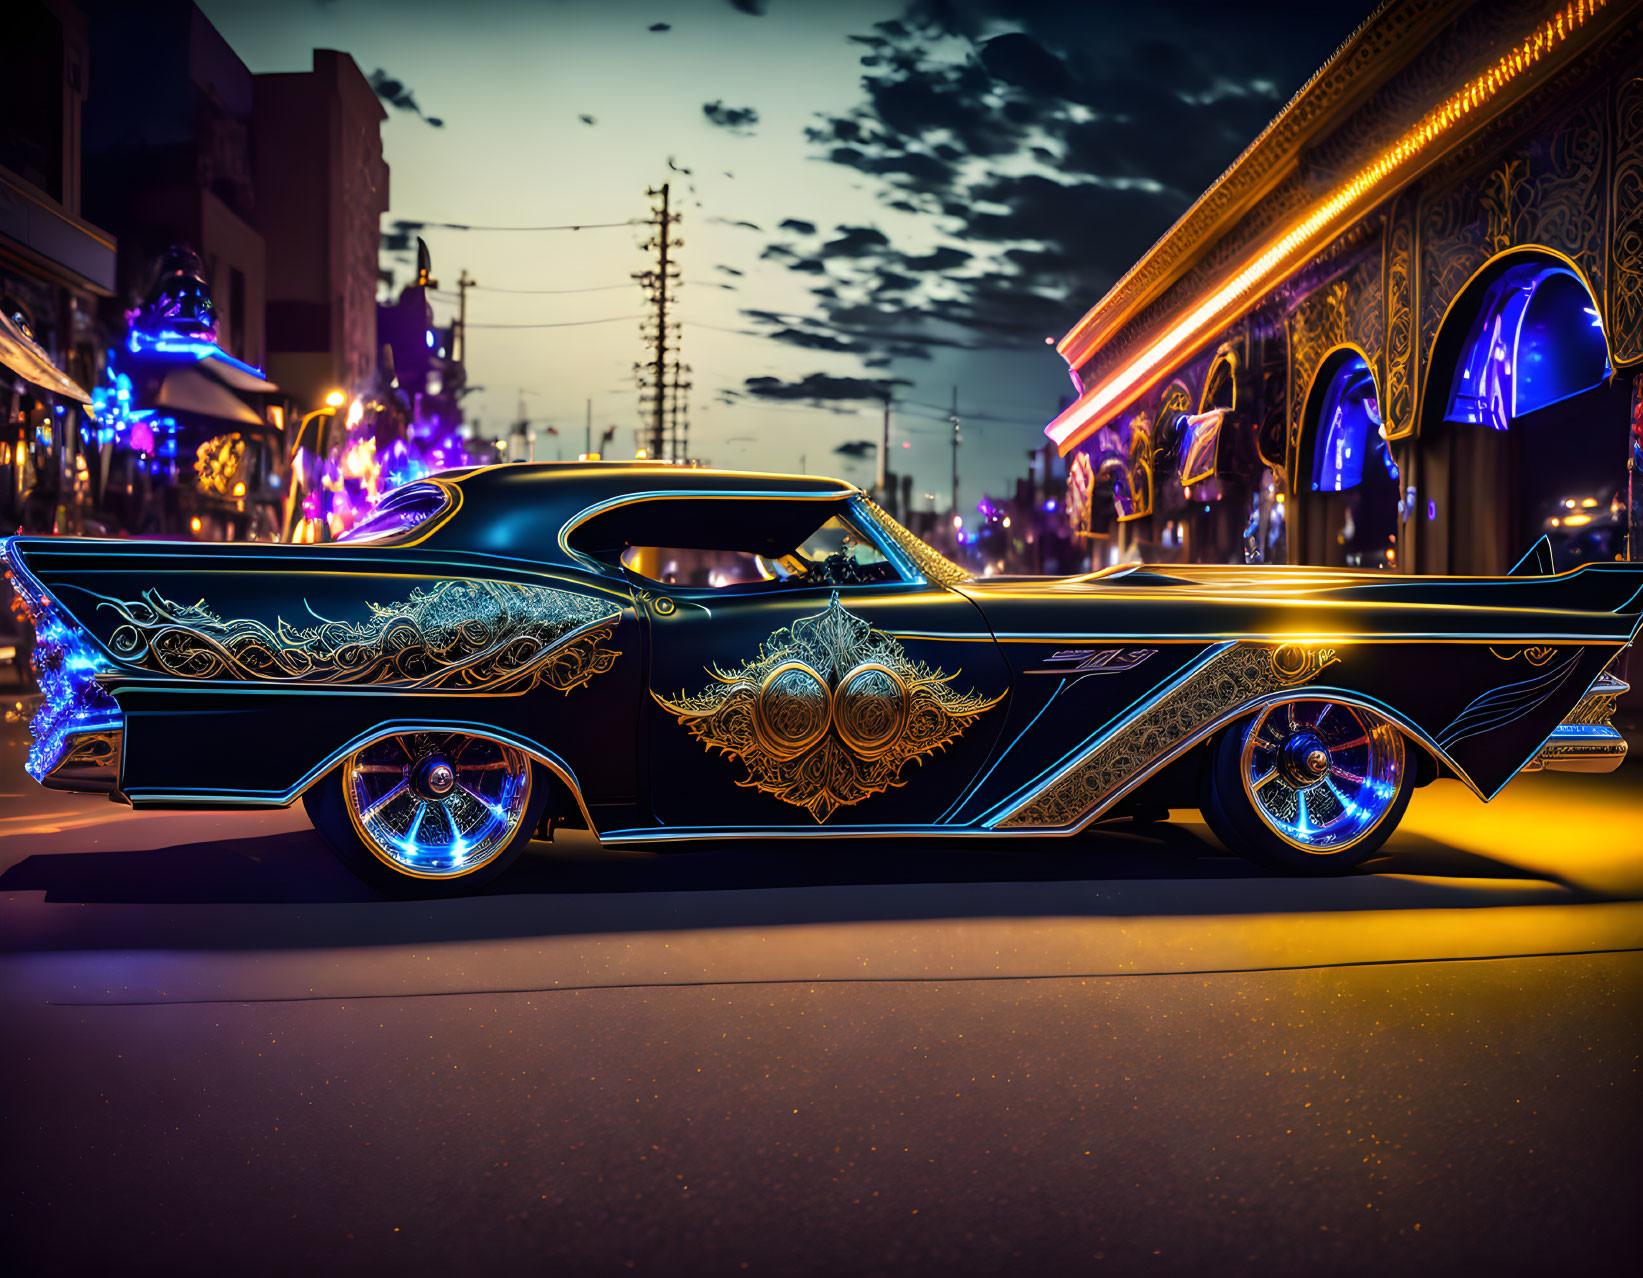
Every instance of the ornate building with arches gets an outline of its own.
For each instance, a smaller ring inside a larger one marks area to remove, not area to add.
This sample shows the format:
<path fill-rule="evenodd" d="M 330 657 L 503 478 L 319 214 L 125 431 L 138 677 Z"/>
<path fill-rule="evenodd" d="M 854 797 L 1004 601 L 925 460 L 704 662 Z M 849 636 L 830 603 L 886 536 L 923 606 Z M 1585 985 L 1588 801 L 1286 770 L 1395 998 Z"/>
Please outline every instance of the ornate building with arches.
<path fill-rule="evenodd" d="M 1124 559 L 1292 563 L 1462 574 L 1503 573 L 1545 532 L 1560 570 L 1596 558 L 1643 558 L 1643 146 L 1643 5 L 1634 0 L 1386 0 L 1186 214 L 1060 342 L 1078 397 L 1046 430 L 1070 461 L 1097 567 Z"/>

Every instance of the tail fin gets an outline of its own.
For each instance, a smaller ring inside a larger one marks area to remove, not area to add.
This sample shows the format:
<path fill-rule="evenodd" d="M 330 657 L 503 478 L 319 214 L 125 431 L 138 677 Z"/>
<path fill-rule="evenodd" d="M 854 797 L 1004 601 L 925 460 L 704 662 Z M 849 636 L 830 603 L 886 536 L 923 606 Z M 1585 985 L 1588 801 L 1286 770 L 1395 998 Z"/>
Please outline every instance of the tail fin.
<path fill-rule="evenodd" d="M 31 663 L 42 698 L 30 724 L 32 741 L 25 769 L 47 789 L 111 792 L 116 786 L 121 755 L 122 719 L 118 706 L 96 679 L 107 663 L 76 621 L 60 608 L 30 571 L 14 539 L 0 540 L 0 554 L 21 606 L 34 632 Z"/>
<path fill-rule="evenodd" d="M 1507 576 L 1546 576 L 1556 574 L 1550 537 L 1543 535 L 1520 561 L 1510 569 Z"/>

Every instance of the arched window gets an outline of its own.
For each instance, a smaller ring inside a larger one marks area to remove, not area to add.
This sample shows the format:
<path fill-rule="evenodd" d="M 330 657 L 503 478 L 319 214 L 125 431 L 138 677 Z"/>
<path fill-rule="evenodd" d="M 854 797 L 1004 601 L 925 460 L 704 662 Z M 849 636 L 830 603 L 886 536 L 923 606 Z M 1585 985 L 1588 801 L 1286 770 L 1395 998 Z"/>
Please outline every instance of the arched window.
<path fill-rule="evenodd" d="M 1342 492 L 1359 487 L 1364 482 L 1366 463 L 1372 463 L 1374 480 L 1397 475 L 1381 432 L 1382 419 L 1373 375 L 1363 357 L 1354 354 L 1338 364 L 1325 389 L 1317 421 L 1312 463 L 1311 489 L 1315 492 Z"/>
<path fill-rule="evenodd" d="M 1449 421 L 1484 425 L 1496 430 L 1506 430 L 1514 419 L 1572 397 L 1605 382 L 1612 373 L 1600 317 L 1592 297 L 1578 274 L 1565 266 L 1531 262 L 1508 269 L 1489 288 L 1464 345 L 1453 382 L 1446 415 Z"/>

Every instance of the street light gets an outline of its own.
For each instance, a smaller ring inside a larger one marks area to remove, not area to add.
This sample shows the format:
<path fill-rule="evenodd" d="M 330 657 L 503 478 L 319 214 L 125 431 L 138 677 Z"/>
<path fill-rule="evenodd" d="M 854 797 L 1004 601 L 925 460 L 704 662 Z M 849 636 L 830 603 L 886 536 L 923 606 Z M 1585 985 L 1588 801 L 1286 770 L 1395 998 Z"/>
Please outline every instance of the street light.
<path fill-rule="evenodd" d="M 301 419 L 288 453 L 287 471 L 294 473 L 297 455 L 306 435 L 309 423 L 322 416 L 332 419 L 349 398 L 342 389 L 333 389 L 326 394 L 322 407 L 305 414 Z M 287 490 L 284 516 L 285 535 L 288 541 L 293 532 L 293 518 L 298 507 L 298 484 L 292 483 Z M 316 448 L 316 453 L 323 450 Z"/>

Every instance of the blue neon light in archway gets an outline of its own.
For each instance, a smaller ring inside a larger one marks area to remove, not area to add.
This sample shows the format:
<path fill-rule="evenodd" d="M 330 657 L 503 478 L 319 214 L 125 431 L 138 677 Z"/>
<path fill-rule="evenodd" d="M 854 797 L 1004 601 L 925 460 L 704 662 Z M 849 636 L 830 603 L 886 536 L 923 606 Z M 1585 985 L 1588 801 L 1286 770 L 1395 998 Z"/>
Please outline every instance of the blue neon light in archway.
<path fill-rule="evenodd" d="M 1373 376 L 1364 359 L 1355 355 L 1338 365 L 1326 387 L 1319 417 L 1314 449 L 1311 488 L 1317 492 L 1340 492 L 1355 488 L 1363 482 L 1366 461 L 1373 457 L 1376 465 L 1384 466 L 1388 473 L 1396 474 L 1381 434 L 1382 419 Z"/>
<path fill-rule="evenodd" d="M 1504 432 L 1515 419 L 1598 386 L 1612 375 L 1606 339 L 1595 302 L 1578 274 L 1564 266 L 1528 263 L 1510 269 L 1490 286 L 1468 336 L 1457 367 L 1446 416 L 1449 421 L 1480 424 Z"/>

